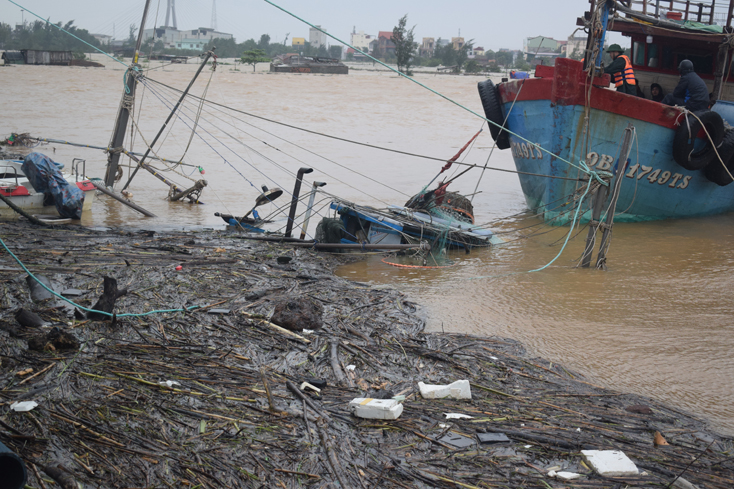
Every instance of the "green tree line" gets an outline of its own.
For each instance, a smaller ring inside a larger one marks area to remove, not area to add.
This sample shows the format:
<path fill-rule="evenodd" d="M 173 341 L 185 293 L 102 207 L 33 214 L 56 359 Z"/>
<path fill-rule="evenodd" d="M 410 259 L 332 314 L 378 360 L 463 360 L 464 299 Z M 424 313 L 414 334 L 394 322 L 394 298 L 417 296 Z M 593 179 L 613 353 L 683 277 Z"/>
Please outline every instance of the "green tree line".
<path fill-rule="evenodd" d="M 55 24 L 38 20 L 15 28 L 5 23 L 0 23 L 0 49 L 7 50 L 33 49 L 38 50 L 61 51 L 71 51 L 77 53 L 88 53 L 94 50 L 82 42 L 57 29 L 54 25 L 62 28 L 83 40 L 96 47 L 100 47 L 100 43 L 87 30 L 79 28 L 73 25 L 73 19 L 65 24 L 59 22 Z"/>

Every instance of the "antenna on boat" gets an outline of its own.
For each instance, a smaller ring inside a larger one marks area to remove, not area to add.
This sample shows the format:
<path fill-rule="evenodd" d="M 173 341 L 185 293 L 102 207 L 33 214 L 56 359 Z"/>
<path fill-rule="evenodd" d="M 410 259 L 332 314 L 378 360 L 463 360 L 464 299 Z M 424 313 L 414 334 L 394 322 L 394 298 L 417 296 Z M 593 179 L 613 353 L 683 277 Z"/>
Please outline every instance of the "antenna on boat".
<path fill-rule="evenodd" d="M 137 39 L 135 50 L 131 65 L 128 67 L 124 90 L 118 111 L 117 119 L 113 131 L 112 137 L 109 147 L 113 149 L 109 153 L 107 169 L 104 181 L 106 187 L 112 187 L 115 182 L 119 167 L 120 151 L 126 134 L 129 118 L 134 105 L 136 82 L 135 74 L 138 67 L 138 61 L 140 49 L 142 43 L 147 16 L 150 4 L 150 0 L 146 1 Z"/>

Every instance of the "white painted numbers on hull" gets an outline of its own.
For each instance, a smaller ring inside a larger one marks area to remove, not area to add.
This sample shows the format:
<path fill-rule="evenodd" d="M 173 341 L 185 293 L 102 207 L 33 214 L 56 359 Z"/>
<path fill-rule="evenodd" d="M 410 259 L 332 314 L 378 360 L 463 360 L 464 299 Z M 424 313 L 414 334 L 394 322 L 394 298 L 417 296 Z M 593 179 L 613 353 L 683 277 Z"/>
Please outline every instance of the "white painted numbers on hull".
<path fill-rule="evenodd" d="M 520 143 L 512 142 L 511 147 L 513 156 L 518 158 L 533 159 L 542 159 L 543 156 L 539 145 L 531 143 Z"/>
<path fill-rule="evenodd" d="M 628 168 L 625 177 L 640 180 L 645 177 L 651 184 L 666 185 L 671 188 L 684 189 L 688 187 L 692 177 L 683 175 L 679 173 L 672 173 L 669 171 L 664 171 L 645 165 L 635 164 Z M 595 152 L 590 152 L 587 156 L 586 162 L 589 168 L 594 168 L 601 171 L 608 171 L 611 167 L 614 160 L 612 156 L 604 154 L 600 155 Z"/>

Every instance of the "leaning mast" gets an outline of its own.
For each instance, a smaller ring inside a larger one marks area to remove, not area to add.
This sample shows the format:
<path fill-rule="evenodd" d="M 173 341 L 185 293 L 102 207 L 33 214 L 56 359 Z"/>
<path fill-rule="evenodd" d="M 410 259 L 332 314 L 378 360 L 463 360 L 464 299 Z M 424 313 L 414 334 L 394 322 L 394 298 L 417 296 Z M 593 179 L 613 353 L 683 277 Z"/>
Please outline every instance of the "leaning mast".
<path fill-rule="evenodd" d="M 106 187 L 111 187 L 114 185 L 119 166 L 119 160 L 121 155 L 121 151 L 127 129 L 129 119 L 134 107 L 135 92 L 137 80 L 136 79 L 136 72 L 139 68 L 138 61 L 143 38 L 146 21 L 150 3 L 150 0 L 146 0 L 145 6 L 132 62 L 128 69 L 123 93 L 110 144 L 109 143 L 110 150 L 108 158 L 108 163 L 104 182 Z"/>

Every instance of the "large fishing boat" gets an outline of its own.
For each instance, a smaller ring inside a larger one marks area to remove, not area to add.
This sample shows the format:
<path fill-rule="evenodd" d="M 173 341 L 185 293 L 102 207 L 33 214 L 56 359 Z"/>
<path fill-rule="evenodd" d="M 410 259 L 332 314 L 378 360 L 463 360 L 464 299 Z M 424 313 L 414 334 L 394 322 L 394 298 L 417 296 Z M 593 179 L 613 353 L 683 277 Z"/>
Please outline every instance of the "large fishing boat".
<path fill-rule="evenodd" d="M 589 34 L 584 62 L 561 57 L 553 66 L 538 66 L 533 78 L 507 81 L 494 86 L 490 80 L 479 83 L 480 97 L 489 120 L 500 125 L 490 127 L 498 148 L 511 150 L 528 206 L 537 210 L 548 221 L 562 223 L 568 221 L 569 202 L 577 202 L 590 177 L 589 170 L 616 173 L 621 180 L 616 207 L 617 220 L 635 221 L 708 215 L 734 210 L 734 150 L 734 132 L 728 124 L 734 125 L 734 83 L 730 82 L 734 44 L 732 21 L 733 0 L 722 6 L 713 0 L 694 3 L 680 0 L 590 0 L 590 10 L 578 22 Z M 657 82 L 666 93 L 671 93 L 679 80 L 678 65 L 684 59 L 692 60 L 696 73 L 707 83 L 713 104 L 711 110 L 694 113 L 650 100 L 650 85 Z M 646 98 L 615 91 L 600 67 L 606 30 L 617 31 L 630 38 L 630 58 L 638 84 L 644 91 Z M 618 164 L 622 132 L 631 123 L 634 127 L 637 140 L 632 143 L 630 156 Z"/>

